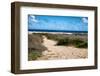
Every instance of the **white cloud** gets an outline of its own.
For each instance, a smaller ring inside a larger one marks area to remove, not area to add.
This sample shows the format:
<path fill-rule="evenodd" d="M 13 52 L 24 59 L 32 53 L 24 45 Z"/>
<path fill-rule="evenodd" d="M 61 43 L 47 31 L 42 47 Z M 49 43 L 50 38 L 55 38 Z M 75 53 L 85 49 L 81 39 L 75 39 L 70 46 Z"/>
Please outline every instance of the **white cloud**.
<path fill-rule="evenodd" d="M 86 18 L 82 18 L 83 23 L 88 23 L 88 19 Z"/>
<path fill-rule="evenodd" d="M 38 22 L 38 19 L 37 21 L 34 15 L 30 17 L 33 19 L 30 19 L 34 22 Z"/>

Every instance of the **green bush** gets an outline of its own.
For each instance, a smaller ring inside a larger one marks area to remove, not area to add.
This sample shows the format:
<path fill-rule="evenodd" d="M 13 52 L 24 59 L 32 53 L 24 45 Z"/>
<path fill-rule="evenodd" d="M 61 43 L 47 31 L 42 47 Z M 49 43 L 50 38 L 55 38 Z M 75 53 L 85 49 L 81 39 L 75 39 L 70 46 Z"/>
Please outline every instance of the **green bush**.
<path fill-rule="evenodd" d="M 61 45 L 66 46 L 70 45 L 74 46 L 78 48 L 87 48 L 88 46 L 88 45 L 87 41 L 83 41 L 83 40 L 77 38 L 73 39 L 67 38 L 62 38 L 64 39 L 59 39 L 56 45 Z"/>
<path fill-rule="evenodd" d="M 56 35 L 50 34 L 46 34 L 45 36 L 49 39 L 53 40 L 57 40 L 58 39 Z"/>
<path fill-rule="evenodd" d="M 68 45 L 69 43 L 69 39 L 67 38 L 63 38 L 65 39 L 59 39 L 56 45 Z"/>
<path fill-rule="evenodd" d="M 82 42 L 84 43 L 81 43 L 75 46 L 78 48 L 87 48 L 88 46 L 87 42 Z"/>
<path fill-rule="evenodd" d="M 72 45 L 73 45 L 78 48 L 87 48 L 88 46 L 88 45 L 87 41 L 84 41 L 80 39 L 73 39 L 75 40 L 70 40 L 72 41 Z"/>
<path fill-rule="evenodd" d="M 85 41 L 80 40 L 82 39 L 75 38 L 77 39 L 72 39 L 71 42 L 73 45 L 77 45 L 84 42 Z"/>
<path fill-rule="evenodd" d="M 31 60 L 35 60 L 39 57 L 41 56 L 41 52 L 35 51 L 33 51 L 29 53 L 28 56 L 28 60 L 30 61 Z"/>

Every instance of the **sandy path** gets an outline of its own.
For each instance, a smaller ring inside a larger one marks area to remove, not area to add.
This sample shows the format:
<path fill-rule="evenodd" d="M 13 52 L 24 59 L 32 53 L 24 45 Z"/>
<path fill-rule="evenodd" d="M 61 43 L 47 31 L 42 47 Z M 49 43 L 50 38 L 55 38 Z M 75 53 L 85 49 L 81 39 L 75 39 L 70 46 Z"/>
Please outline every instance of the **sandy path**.
<path fill-rule="evenodd" d="M 39 60 L 44 59 L 49 59 L 47 60 L 56 59 L 74 59 L 83 58 L 87 58 L 87 53 L 88 55 L 87 50 L 87 49 L 80 48 L 76 48 L 71 46 L 55 46 L 56 42 L 56 41 L 51 40 L 47 39 L 44 35 L 44 41 L 43 45 L 47 47 L 49 49 L 47 50 L 42 53 L 44 55 L 42 57 L 38 58 Z"/>

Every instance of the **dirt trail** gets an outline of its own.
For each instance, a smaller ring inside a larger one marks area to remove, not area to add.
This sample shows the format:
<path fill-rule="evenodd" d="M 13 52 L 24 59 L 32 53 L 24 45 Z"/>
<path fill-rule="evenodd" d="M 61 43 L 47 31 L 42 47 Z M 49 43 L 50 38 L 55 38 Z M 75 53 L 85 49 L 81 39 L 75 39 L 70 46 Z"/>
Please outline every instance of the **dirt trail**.
<path fill-rule="evenodd" d="M 74 59 L 83 58 L 87 58 L 87 53 L 88 55 L 87 50 L 87 49 L 80 48 L 76 48 L 71 46 L 56 46 L 54 45 L 58 42 L 51 40 L 47 39 L 44 35 L 43 37 L 43 41 L 44 39 L 43 45 L 47 47 L 48 49 L 49 50 L 45 50 L 42 54 L 44 55 L 41 57 L 37 59 L 41 60 L 43 60 L 41 59 L 46 60 L 59 59 Z"/>

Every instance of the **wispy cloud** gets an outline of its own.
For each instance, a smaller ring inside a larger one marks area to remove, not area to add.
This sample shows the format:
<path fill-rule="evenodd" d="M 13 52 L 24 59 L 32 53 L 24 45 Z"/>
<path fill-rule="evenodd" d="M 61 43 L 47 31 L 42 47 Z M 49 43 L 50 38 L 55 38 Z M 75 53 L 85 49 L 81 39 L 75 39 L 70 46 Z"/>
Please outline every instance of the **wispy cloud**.
<path fill-rule="evenodd" d="M 31 16 L 31 21 L 35 22 L 39 22 L 38 21 L 34 15 Z"/>
<path fill-rule="evenodd" d="M 83 23 L 88 23 L 88 19 L 84 17 L 85 18 L 82 18 Z"/>

